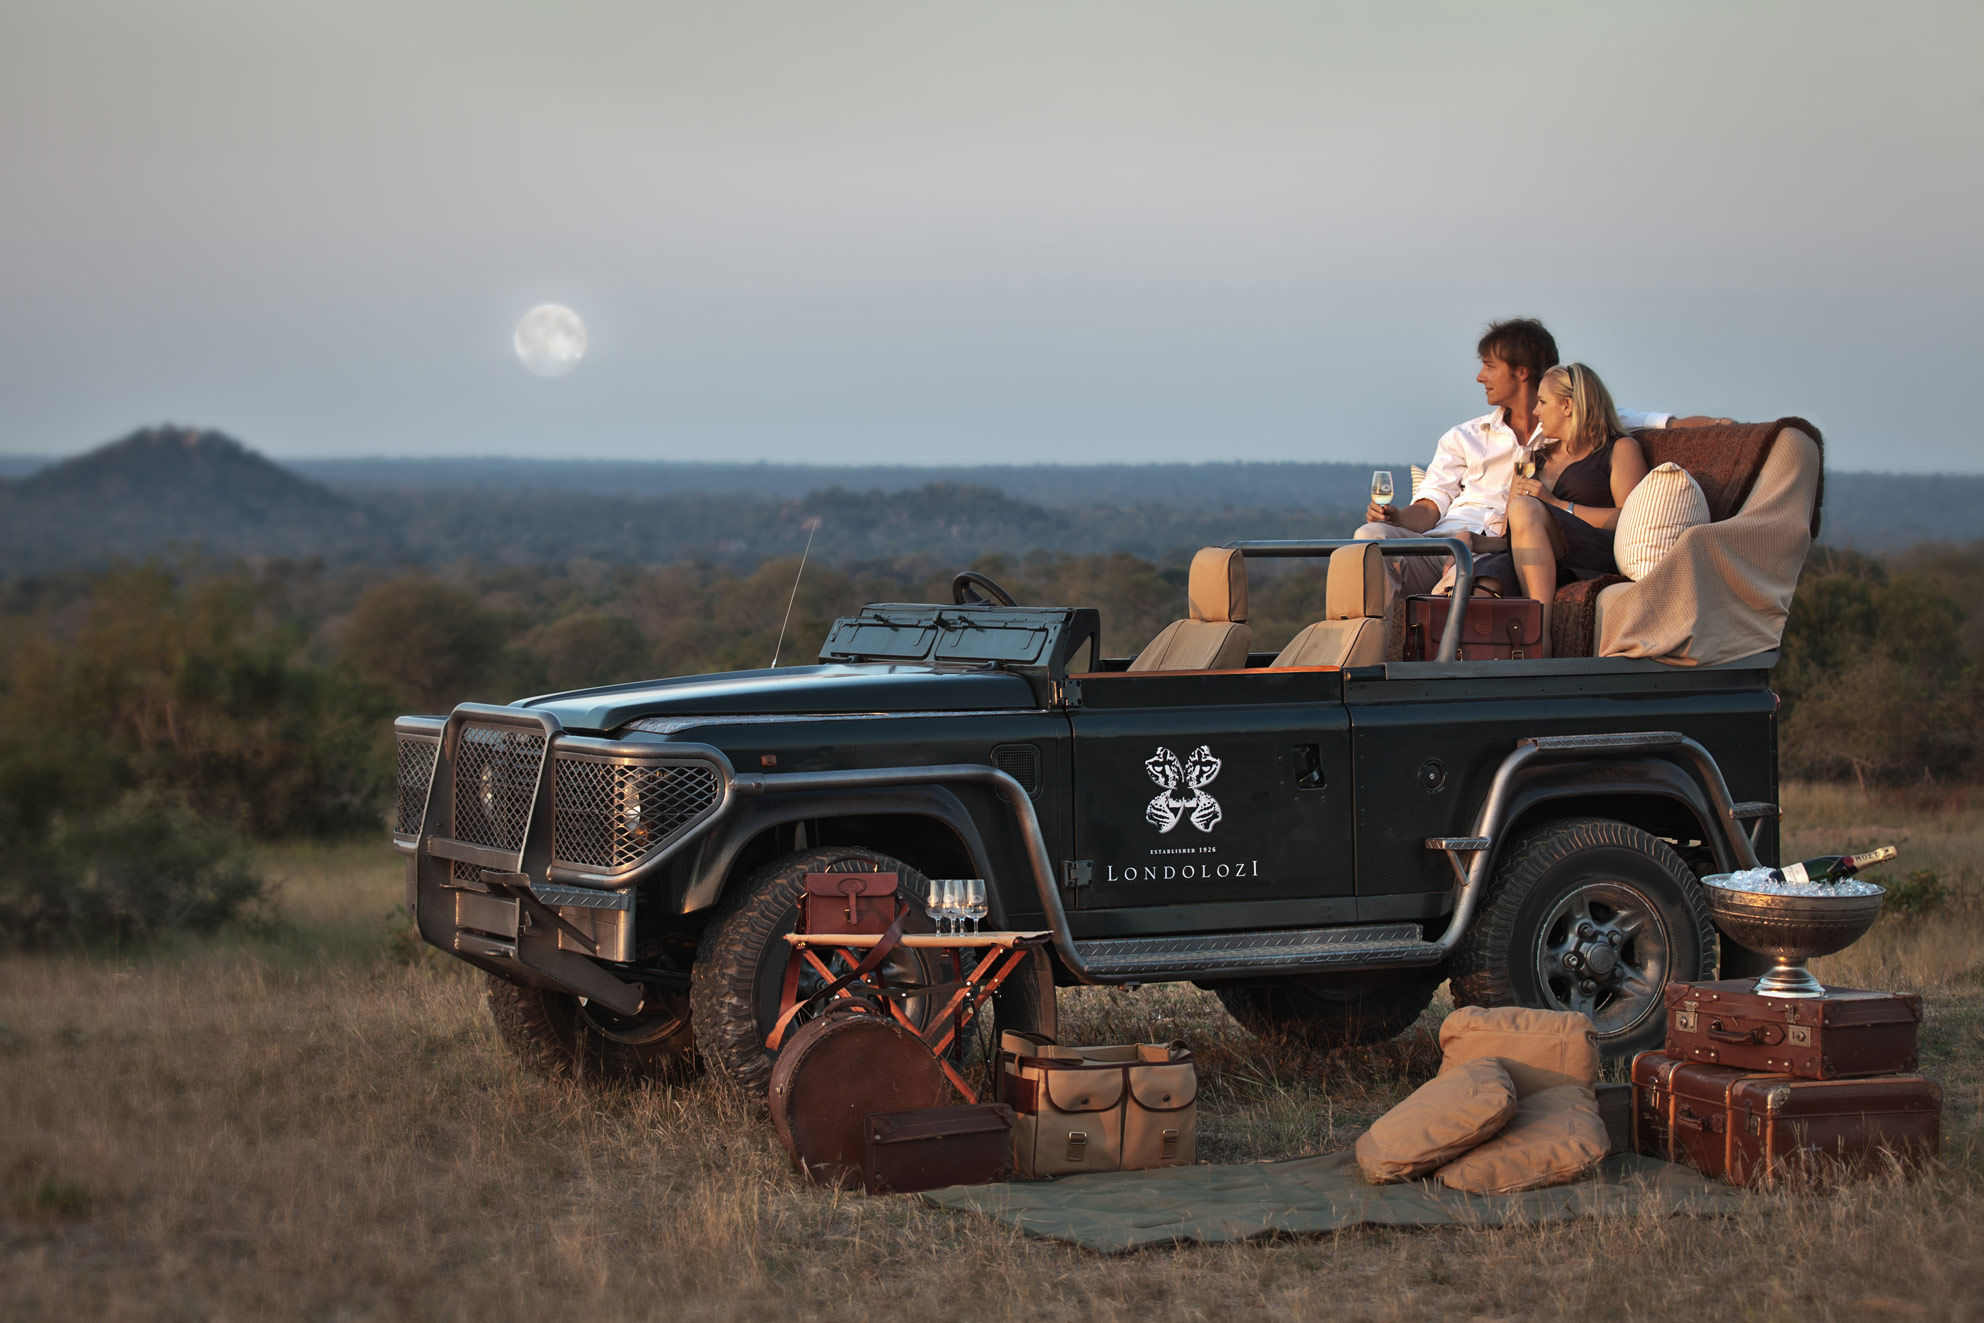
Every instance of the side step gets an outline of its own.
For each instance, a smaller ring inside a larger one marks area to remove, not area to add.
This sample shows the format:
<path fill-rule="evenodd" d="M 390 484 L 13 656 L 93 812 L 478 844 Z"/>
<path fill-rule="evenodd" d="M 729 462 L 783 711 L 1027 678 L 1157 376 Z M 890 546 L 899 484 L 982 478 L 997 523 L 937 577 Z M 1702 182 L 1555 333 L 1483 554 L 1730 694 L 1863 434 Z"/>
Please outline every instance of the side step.
<path fill-rule="evenodd" d="M 1419 923 L 1082 940 L 1075 945 L 1092 973 L 1108 981 L 1169 981 L 1210 977 L 1257 977 L 1295 974 L 1345 966 L 1392 967 L 1437 964 L 1444 954 L 1437 944 L 1424 941 Z"/>

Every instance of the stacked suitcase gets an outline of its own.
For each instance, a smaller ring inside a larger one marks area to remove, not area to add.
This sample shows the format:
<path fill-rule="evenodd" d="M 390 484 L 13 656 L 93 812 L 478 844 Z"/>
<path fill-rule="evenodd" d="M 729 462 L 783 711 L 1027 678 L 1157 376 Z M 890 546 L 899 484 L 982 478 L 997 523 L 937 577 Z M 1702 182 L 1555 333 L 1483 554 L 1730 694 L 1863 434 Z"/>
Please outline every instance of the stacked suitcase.
<path fill-rule="evenodd" d="M 1920 996 L 1836 988 L 1815 999 L 1758 995 L 1745 980 L 1669 985 L 1665 992 L 1668 1032 L 1663 1051 L 1642 1053 L 1633 1061 L 1632 1137 L 1637 1152 L 1685 1164 L 1738 1185 L 1770 1185 L 1786 1179 L 1873 1174 L 1896 1167 L 1919 1166 L 1939 1150 L 1941 1090 L 1934 1082 L 1916 1074 Z"/>

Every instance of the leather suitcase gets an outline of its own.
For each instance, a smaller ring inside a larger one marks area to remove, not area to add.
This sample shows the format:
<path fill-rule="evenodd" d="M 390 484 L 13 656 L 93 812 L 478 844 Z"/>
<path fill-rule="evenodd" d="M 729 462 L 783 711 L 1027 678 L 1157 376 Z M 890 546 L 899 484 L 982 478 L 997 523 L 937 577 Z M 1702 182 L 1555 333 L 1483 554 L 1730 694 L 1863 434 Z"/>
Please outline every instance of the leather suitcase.
<path fill-rule="evenodd" d="M 1542 603 L 1532 598 L 1493 598 L 1477 596 L 1469 600 L 1462 625 L 1460 659 L 1472 661 L 1523 658 L 1539 645 L 1542 640 Z M 1452 599 L 1444 596 L 1415 595 L 1406 598 L 1406 631 L 1404 660 L 1428 660 L 1437 656 Z"/>
<path fill-rule="evenodd" d="M 1918 1167 L 1939 1152 L 1941 1089 L 1917 1074 L 1821 1081 L 1686 1062 L 1649 1051 L 1633 1060 L 1633 1139 L 1636 1152 L 1689 1166 L 1735 1185 L 1767 1186 L 1794 1180 L 1880 1174 L 1895 1164 Z"/>
<path fill-rule="evenodd" d="M 1688 984 L 1671 982 L 1664 991 L 1669 1026 L 1663 1052 L 1670 1057 L 1749 1070 L 1782 1073 L 1809 1079 L 1832 1079 L 1913 1071 L 1917 1065 L 1921 999 L 1919 995 L 1832 987 L 1822 998 L 1786 998 L 1753 993 L 1753 979 Z"/>
<path fill-rule="evenodd" d="M 1013 1173 L 1013 1110 L 1004 1104 L 990 1103 L 872 1114 L 867 1118 L 864 1183 L 868 1194 L 909 1193 L 955 1185 L 981 1184 L 1009 1180 Z"/>
<path fill-rule="evenodd" d="M 881 933 L 887 931 L 903 908 L 897 897 L 899 881 L 897 873 L 820 872 L 805 875 L 804 931 L 810 933 Z"/>

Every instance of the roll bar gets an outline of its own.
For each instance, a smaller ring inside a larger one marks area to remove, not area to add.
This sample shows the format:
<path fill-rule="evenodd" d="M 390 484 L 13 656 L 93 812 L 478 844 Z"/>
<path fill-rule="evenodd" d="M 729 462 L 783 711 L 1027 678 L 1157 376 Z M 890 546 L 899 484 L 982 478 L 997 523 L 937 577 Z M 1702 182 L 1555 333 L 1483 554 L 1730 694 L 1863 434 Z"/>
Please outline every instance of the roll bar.
<path fill-rule="evenodd" d="M 1464 613 L 1471 598 L 1474 574 L 1471 549 L 1457 538 L 1420 538 L 1288 540 L 1237 540 L 1226 543 L 1225 548 L 1238 550 L 1247 558 L 1295 558 L 1325 556 L 1344 546 L 1375 545 L 1383 556 L 1452 556 L 1456 566 L 1454 598 L 1459 607 L 1449 610 L 1435 661 L 1446 662 L 1458 660 Z"/>

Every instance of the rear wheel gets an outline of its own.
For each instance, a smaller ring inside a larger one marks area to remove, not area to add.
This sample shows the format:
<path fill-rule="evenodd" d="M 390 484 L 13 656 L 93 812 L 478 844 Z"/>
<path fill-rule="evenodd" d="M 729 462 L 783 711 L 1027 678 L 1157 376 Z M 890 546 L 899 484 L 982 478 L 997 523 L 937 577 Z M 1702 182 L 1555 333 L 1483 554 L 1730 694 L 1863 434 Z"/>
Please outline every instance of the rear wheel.
<path fill-rule="evenodd" d="M 703 935 L 692 971 L 690 1000 L 702 1057 L 716 1073 L 746 1092 L 763 1093 L 768 1086 L 775 1054 L 764 1043 L 776 1022 L 790 950 L 783 937 L 795 930 L 808 872 L 892 872 L 898 875 L 898 898 L 911 904 L 905 931 L 927 932 L 933 929 L 923 910 L 929 880 L 905 863 L 864 847 L 829 847 L 799 852 L 774 861 L 728 889 Z M 941 952 L 896 948 L 882 966 L 890 983 L 931 985 L 951 980 L 950 961 Z M 938 1009 L 930 997 L 909 997 L 899 1003 L 910 1020 L 919 1026 Z M 801 980 L 800 993 L 825 985 L 816 973 L 808 972 Z"/>
<path fill-rule="evenodd" d="M 1372 1044 L 1392 1039 L 1415 1023 L 1431 1001 L 1439 984 L 1425 981 L 1354 985 L 1345 985 L 1323 978 L 1264 984 L 1232 984 L 1215 987 L 1215 993 L 1234 1019 L 1256 1036 L 1285 1035 L 1312 1047 L 1324 1049 Z"/>
<path fill-rule="evenodd" d="M 1582 1012 L 1593 1020 L 1600 1052 L 1615 1058 L 1657 1046 L 1665 1034 L 1663 990 L 1668 982 L 1711 978 L 1715 965 L 1715 932 L 1699 882 L 1671 846 L 1637 827 L 1607 819 L 1570 819 L 1545 825 L 1519 840 L 1498 869 L 1480 916 L 1460 943 L 1448 967 L 1456 1005 L 1516 1005 Z"/>
<path fill-rule="evenodd" d="M 573 995 L 519 984 L 490 974 L 484 995 L 501 1039 L 521 1062 L 534 1071 L 555 1078 L 596 1080 L 601 1082 L 674 1081 L 689 1078 L 697 1068 L 688 997 L 682 993 L 653 993 L 640 1013 L 626 1017 Z"/>

